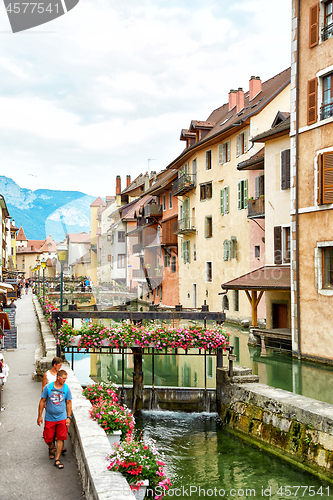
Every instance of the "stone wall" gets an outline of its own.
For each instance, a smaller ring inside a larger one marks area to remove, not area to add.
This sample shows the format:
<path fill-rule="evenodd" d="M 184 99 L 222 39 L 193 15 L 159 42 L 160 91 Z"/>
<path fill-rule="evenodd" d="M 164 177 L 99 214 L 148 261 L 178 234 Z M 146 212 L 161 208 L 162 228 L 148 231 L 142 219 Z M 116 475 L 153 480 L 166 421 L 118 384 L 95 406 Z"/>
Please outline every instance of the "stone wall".
<path fill-rule="evenodd" d="M 333 480 L 333 406 L 325 403 L 258 383 L 258 378 L 250 374 L 250 370 L 234 367 L 234 377 L 230 379 L 226 368 L 217 368 L 217 404 L 218 412 L 223 422 L 236 434 L 300 466 L 305 469 L 326 479 Z"/>

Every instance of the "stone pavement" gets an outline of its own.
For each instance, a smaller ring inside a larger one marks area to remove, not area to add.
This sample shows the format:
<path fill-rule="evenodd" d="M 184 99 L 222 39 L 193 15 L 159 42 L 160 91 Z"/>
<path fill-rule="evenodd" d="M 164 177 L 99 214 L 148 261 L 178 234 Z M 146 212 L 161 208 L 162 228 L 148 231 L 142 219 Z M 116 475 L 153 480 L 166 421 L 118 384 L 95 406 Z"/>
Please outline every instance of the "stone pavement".
<path fill-rule="evenodd" d="M 36 500 L 40 498 L 55 498 L 63 500 L 80 500 L 84 499 L 75 460 L 72 454 L 71 444 L 69 438 L 66 443 L 67 453 L 62 457 L 65 468 L 59 471 L 54 465 L 54 461 L 49 459 L 47 447 L 42 437 L 42 428 L 37 426 L 37 410 L 41 392 L 41 382 L 33 381 L 35 348 L 41 342 L 31 295 L 25 296 L 17 300 L 16 324 L 18 328 L 18 349 L 3 351 L 4 356 L 10 370 L 7 382 L 2 393 L 2 404 L 7 410 L 0 412 L 0 500 Z"/>

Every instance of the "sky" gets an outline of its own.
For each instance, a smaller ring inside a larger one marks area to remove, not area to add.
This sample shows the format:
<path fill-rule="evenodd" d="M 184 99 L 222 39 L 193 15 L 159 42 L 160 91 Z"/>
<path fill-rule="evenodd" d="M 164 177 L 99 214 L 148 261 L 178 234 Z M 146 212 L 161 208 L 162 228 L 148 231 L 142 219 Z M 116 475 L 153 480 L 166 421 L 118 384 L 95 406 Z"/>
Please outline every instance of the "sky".
<path fill-rule="evenodd" d="M 235 2 L 222 0 L 80 0 L 76 7 L 64 15 L 46 24 L 18 33 L 12 33 L 4 5 L 0 4 L 0 141 L 1 175 L 10 176 L 21 188 L 73 190 L 96 196 L 115 195 L 115 179 L 120 173 L 124 189 L 127 173 L 133 178 L 150 169 L 158 172 L 168 166 L 184 149 L 185 143 L 179 140 L 181 129 L 189 127 L 191 120 L 205 120 L 213 110 L 228 101 L 228 90 L 241 87 L 247 92 L 251 75 L 258 76 L 265 81 L 290 66 L 291 0 L 239 0 Z"/>

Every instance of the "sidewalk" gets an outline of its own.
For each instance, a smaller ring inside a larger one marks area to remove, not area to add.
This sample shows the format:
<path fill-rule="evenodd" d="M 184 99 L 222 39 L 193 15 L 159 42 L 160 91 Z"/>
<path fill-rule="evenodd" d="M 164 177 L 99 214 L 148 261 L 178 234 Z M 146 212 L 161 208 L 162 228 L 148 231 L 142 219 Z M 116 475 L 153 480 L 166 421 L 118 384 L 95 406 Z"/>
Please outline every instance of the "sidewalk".
<path fill-rule="evenodd" d="M 67 454 L 61 458 L 65 466 L 62 471 L 53 466 L 54 461 L 49 459 L 47 447 L 42 437 L 42 427 L 37 427 L 37 409 L 41 392 L 41 383 L 33 381 L 35 349 L 39 342 L 40 338 L 31 295 L 23 295 L 22 299 L 17 300 L 16 324 L 18 328 L 18 349 L 3 351 L 4 356 L 10 370 L 6 385 L 2 394 L 2 404 L 7 410 L 0 412 L 0 440 L 1 444 L 0 463 L 1 482 L 0 491 L 0 500 L 33 500 L 54 497 L 63 500 L 80 500 L 84 499 L 75 460 L 72 454 L 70 439 L 66 441 Z"/>

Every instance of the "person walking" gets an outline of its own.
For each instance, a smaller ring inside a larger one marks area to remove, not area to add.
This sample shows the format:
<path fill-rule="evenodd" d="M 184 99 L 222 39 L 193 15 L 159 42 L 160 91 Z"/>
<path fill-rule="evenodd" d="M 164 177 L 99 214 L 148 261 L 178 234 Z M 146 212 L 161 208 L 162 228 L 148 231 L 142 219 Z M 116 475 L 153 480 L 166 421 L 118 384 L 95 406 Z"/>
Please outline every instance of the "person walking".
<path fill-rule="evenodd" d="M 58 370 L 56 381 L 46 385 L 43 390 L 38 408 L 37 426 L 41 426 L 43 422 L 42 416 L 45 404 L 46 405 L 45 414 L 45 420 L 43 436 L 49 450 L 49 456 L 52 460 L 55 457 L 54 466 L 62 470 L 64 467 L 60 460 L 60 456 L 63 449 L 64 442 L 67 438 L 68 428 L 70 424 L 72 409 L 72 397 L 70 389 L 66 383 L 68 373 L 64 370 Z M 57 439 L 56 451 L 54 456 L 54 440 Z"/>
<path fill-rule="evenodd" d="M 62 359 L 59 357 L 55 357 L 54 359 L 53 357 L 51 369 L 45 372 L 42 379 L 42 390 L 44 389 L 45 385 L 46 385 L 52 382 L 55 382 L 57 377 L 57 373 L 58 373 L 62 366 Z"/>

